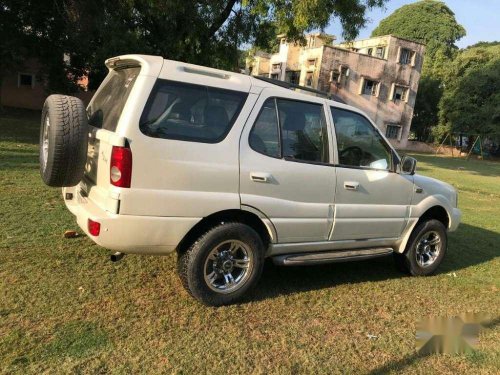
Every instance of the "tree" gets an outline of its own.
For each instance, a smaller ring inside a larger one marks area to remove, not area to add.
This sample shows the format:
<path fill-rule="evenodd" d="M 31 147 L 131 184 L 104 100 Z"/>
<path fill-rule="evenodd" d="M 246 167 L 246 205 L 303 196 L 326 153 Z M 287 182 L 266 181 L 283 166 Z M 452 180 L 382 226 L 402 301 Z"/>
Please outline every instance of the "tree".
<path fill-rule="evenodd" d="M 5 76 L 13 71 L 18 69 L 28 57 L 30 57 L 35 49 L 42 51 L 46 49 L 48 45 L 43 42 L 58 32 L 58 28 L 54 26 L 47 9 L 41 3 L 29 1 L 0 0 L 0 87 Z"/>
<path fill-rule="evenodd" d="M 458 51 L 458 47 L 454 43 L 465 35 L 465 30 L 456 20 L 453 12 L 443 2 L 431 0 L 424 0 L 412 4 L 406 5 L 398 9 L 392 14 L 380 22 L 377 28 L 372 32 L 372 36 L 377 36 L 389 34 L 410 39 L 426 44 L 424 62 L 412 120 L 412 129 L 420 141 L 430 141 L 432 136 L 431 128 L 438 124 L 438 105 L 443 92 L 442 82 L 447 66 L 454 58 Z"/>
<path fill-rule="evenodd" d="M 1 20 L 10 24 L 8 29 L 14 28 L 21 31 L 34 43 L 29 52 L 40 58 L 48 67 L 51 86 L 61 90 L 67 75 L 76 79 L 90 72 L 90 84 L 97 87 L 106 72 L 103 62 L 107 57 L 130 53 L 139 53 L 161 55 L 167 58 L 220 68 L 237 70 L 240 59 L 239 47 L 246 44 L 269 45 L 273 43 L 277 33 L 284 33 L 288 39 L 299 40 L 303 33 L 315 29 L 323 29 L 335 18 L 343 25 L 345 38 L 355 38 L 360 27 L 365 26 L 367 9 L 382 6 L 387 0 L 213 0 L 203 2 L 190 0 L 28 0 L 22 2 L 14 0 L 0 0 L 0 12 L 9 15 Z M 62 52 L 71 58 L 66 66 L 62 60 Z M 0 40 L 0 51 L 6 46 L 5 40 Z"/>
<path fill-rule="evenodd" d="M 500 44 L 488 44 L 480 43 L 478 47 L 474 46 L 461 51 L 451 65 L 445 77 L 445 91 L 439 106 L 440 110 L 439 115 L 441 125 L 451 131 L 486 135 L 491 134 L 500 134 Z"/>
<path fill-rule="evenodd" d="M 401 7 L 389 16 L 381 21 L 379 25 L 372 31 L 372 36 L 378 36 L 390 34 L 397 36 L 414 40 L 426 44 L 426 48 L 423 71 L 423 75 L 433 74 L 436 54 L 439 53 L 445 58 L 452 59 L 459 48 L 454 43 L 466 35 L 466 31 L 456 20 L 453 12 L 447 5 L 440 1 L 430 0 L 424 0 Z"/>
<path fill-rule="evenodd" d="M 438 110 L 438 106 L 443 92 L 443 88 L 440 80 L 429 76 L 422 76 L 419 83 L 419 88 L 417 92 L 416 102 L 417 104 L 415 108 L 411 126 L 412 130 L 415 134 L 416 139 L 420 141 L 428 141 L 432 138 L 431 127 L 439 123 Z"/>

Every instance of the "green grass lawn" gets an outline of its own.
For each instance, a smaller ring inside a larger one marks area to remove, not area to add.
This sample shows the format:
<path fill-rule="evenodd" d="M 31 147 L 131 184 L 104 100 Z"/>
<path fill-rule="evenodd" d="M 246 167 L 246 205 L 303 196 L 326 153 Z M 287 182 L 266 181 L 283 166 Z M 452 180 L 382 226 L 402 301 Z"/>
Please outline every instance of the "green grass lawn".
<path fill-rule="evenodd" d="M 459 189 L 459 205 L 463 212 L 463 221 L 458 231 L 450 235 L 448 253 L 438 273 L 431 277 L 407 277 L 396 271 L 391 257 L 362 262 L 298 268 L 280 268 L 267 263 L 258 288 L 241 304 L 219 308 L 208 308 L 198 303 L 183 290 L 175 272 L 175 257 L 127 256 L 117 264 L 109 262 L 109 253 L 84 236 L 65 240 L 62 235 L 66 229 L 78 229 L 74 219 L 64 206 L 60 191 L 43 185 L 38 173 L 38 113 L 17 112 L 0 117 L 0 373 L 138 373 L 142 372 L 217 373 L 354 373 L 488 374 L 497 372 L 500 365 L 500 331 L 497 324 L 500 310 L 500 163 L 418 155 L 418 172 L 447 181 Z M 477 351 L 470 354 L 457 356 L 446 355 L 418 356 L 415 351 L 415 332 L 418 319 L 432 315 L 453 315 L 468 311 L 486 311 L 496 320 L 481 333 Z"/>

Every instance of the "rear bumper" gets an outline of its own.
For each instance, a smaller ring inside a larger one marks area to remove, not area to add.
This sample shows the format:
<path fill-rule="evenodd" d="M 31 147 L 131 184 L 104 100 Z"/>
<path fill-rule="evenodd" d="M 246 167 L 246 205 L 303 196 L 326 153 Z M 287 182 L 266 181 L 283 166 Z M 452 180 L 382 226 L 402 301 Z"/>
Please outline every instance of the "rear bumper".
<path fill-rule="evenodd" d="M 102 209 L 90 200 L 80 194 L 80 187 L 63 188 L 63 199 L 67 193 L 73 193 L 73 199 L 64 201 L 71 214 L 76 216 L 77 223 L 84 232 L 97 244 L 108 249 L 125 253 L 161 255 L 170 253 L 174 250 L 185 235 L 201 218 L 179 217 L 155 217 L 112 214 Z M 100 235 L 94 236 L 88 232 L 88 218 L 101 224 Z"/>
<path fill-rule="evenodd" d="M 457 208 L 453 208 L 453 209 L 451 213 L 450 222 L 449 226 L 448 231 L 452 232 L 455 231 L 460 223 L 462 214 L 461 215 L 461 210 Z"/>

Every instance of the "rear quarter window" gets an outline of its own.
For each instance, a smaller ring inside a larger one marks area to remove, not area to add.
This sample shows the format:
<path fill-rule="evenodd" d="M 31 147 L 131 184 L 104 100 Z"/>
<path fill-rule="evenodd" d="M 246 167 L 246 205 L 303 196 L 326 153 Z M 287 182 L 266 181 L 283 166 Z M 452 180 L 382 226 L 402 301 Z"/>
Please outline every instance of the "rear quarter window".
<path fill-rule="evenodd" d="M 158 80 L 149 98 L 140 120 L 140 129 L 146 135 L 159 138 L 208 143 L 216 143 L 222 141 L 227 135 L 239 114 L 248 94 L 243 92 L 221 89 L 207 86 L 190 84 L 165 80 Z"/>
<path fill-rule="evenodd" d="M 120 117 L 126 102 L 140 72 L 140 67 L 132 67 L 123 69 L 111 70 L 99 89 L 88 108 L 87 112 L 89 120 L 89 124 L 98 128 L 102 128 L 111 131 L 115 131 Z"/>

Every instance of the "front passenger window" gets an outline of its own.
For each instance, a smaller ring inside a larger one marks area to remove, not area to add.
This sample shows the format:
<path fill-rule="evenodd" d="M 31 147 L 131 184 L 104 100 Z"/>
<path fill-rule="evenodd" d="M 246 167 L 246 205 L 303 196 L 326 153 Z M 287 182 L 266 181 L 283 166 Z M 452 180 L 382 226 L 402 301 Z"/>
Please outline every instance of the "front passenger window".
<path fill-rule="evenodd" d="M 374 169 L 389 170 L 391 163 L 391 152 L 381 136 L 367 119 L 361 115 L 347 110 L 331 107 L 331 110 L 336 134 L 339 160 L 339 164 L 345 166 L 370 168 Z"/>

